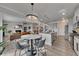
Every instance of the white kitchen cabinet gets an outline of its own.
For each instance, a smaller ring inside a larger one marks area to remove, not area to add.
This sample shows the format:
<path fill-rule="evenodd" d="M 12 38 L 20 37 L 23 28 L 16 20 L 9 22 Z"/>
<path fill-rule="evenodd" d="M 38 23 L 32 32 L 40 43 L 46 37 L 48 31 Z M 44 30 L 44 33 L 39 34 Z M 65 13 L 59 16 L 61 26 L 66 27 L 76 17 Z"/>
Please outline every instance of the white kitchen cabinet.
<path fill-rule="evenodd" d="M 51 33 L 40 33 L 39 35 L 43 36 L 42 37 L 42 39 L 46 39 L 45 45 L 46 44 L 52 46 L 54 42 L 57 38 L 57 33 L 55 32 Z"/>
<path fill-rule="evenodd" d="M 74 36 L 74 49 L 77 55 L 79 55 L 79 36 Z"/>
<path fill-rule="evenodd" d="M 51 43 L 52 37 L 51 39 L 51 34 L 42 33 L 38 34 L 42 36 L 42 39 L 46 39 L 45 45 L 46 44 L 52 46 L 52 41 Z"/>

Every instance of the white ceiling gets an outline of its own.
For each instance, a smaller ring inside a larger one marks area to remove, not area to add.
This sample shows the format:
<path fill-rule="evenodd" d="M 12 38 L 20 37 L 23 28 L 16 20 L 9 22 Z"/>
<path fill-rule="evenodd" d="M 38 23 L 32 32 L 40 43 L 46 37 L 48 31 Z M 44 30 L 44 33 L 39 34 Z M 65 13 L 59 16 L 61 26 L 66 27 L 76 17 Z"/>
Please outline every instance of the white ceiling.
<path fill-rule="evenodd" d="M 39 19 L 44 22 L 47 23 L 53 22 L 55 20 L 59 20 L 62 16 L 60 12 L 60 11 L 64 9 L 65 11 L 66 9 L 66 15 L 67 17 L 71 16 L 69 17 L 73 16 L 73 14 L 75 10 L 78 5 L 77 3 L 35 3 L 34 6 L 34 14 L 38 15 Z M 25 16 L 26 15 L 30 13 L 31 13 L 31 5 L 28 3 L 0 3 L 0 12 L 1 12 L 12 15 L 18 17 L 20 17 L 24 18 Z M 11 20 L 12 22 L 12 19 Z M 21 18 L 21 20 L 22 20 L 22 19 Z M 17 19 L 17 21 L 18 21 L 18 20 Z M 53 20 L 53 21 L 52 22 L 52 20 Z"/>

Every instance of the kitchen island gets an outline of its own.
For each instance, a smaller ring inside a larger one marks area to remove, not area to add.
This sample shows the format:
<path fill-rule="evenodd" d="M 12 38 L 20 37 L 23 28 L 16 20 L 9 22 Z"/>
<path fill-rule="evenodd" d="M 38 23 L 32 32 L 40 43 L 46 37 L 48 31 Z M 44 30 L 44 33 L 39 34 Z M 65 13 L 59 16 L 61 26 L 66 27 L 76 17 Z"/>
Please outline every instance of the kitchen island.
<path fill-rule="evenodd" d="M 57 34 L 55 33 L 40 33 L 39 35 L 43 36 L 42 37 L 42 39 L 46 39 L 45 45 L 46 44 L 52 46 L 54 42 L 57 38 Z"/>
<path fill-rule="evenodd" d="M 79 36 L 75 35 L 77 36 L 74 36 L 74 50 L 78 56 L 79 54 Z"/>

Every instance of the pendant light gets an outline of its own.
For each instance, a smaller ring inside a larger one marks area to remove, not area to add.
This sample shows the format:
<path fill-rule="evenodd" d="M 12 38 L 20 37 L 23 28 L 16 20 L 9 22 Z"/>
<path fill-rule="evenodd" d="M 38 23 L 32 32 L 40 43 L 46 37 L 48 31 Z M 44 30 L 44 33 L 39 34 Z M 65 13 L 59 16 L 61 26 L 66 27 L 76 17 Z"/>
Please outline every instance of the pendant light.
<path fill-rule="evenodd" d="M 33 22 L 38 20 L 38 16 L 35 15 L 33 11 L 35 10 L 33 10 L 34 4 L 35 3 L 31 3 L 32 11 L 31 13 L 26 15 L 26 19 L 31 20 Z"/>

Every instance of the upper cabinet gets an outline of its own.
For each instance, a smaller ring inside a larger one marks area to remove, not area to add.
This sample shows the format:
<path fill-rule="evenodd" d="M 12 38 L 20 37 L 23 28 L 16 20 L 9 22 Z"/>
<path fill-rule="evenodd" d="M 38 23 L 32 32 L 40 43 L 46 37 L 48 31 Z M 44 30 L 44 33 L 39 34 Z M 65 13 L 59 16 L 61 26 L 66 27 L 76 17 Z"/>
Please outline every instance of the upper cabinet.
<path fill-rule="evenodd" d="M 79 7 L 75 12 L 74 14 L 73 21 L 73 29 L 79 28 Z"/>

